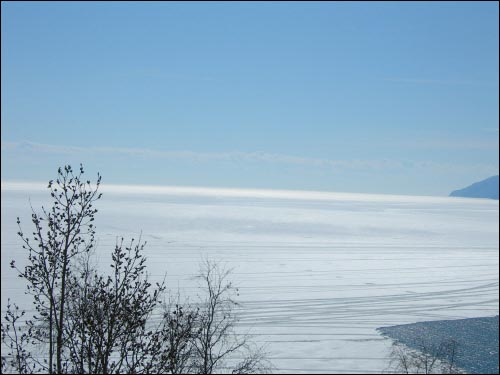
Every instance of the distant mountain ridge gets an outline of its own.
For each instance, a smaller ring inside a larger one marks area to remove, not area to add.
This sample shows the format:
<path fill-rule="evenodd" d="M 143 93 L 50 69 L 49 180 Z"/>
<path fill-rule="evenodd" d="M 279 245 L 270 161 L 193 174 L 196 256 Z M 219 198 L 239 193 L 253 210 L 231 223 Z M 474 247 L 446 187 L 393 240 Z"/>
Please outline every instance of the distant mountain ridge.
<path fill-rule="evenodd" d="M 471 185 L 462 189 L 456 190 L 451 193 L 450 196 L 459 197 L 482 198 L 499 199 L 499 175 L 493 176 L 481 181 L 474 183 Z"/>

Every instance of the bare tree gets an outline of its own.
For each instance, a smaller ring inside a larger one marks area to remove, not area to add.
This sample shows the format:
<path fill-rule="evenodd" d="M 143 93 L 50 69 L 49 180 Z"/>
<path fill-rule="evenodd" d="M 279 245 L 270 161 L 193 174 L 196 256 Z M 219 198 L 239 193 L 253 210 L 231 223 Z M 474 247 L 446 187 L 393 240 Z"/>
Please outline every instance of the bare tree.
<path fill-rule="evenodd" d="M 456 366 L 456 356 L 458 344 L 454 339 L 444 339 L 436 344 L 429 339 L 420 337 L 417 340 L 417 344 L 415 350 L 397 341 L 393 343 L 390 358 L 389 372 L 408 374 L 454 374 L 465 373 L 464 370 Z"/>
<path fill-rule="evenodd" d="M 147 372 L 151 367 L 151 357 L 159 352 L 156 346 L 159 337 L 157 330 L 149 329 L 147 324 L 160 301 L 160 297 L 165 288 L 164 283 L 158 284 L 153 290 L 145 270 L 146 258 L 141 254 L 146 243 L 136 242 L 132 239 L 129 246 L 124 246 L 122 238 L 112 253 L 111 274 L 107 275 L 100 274 L 88 265 L 88 261 L 84 262 L 78 273 L 74 274 L 69 284 L 71 292 L 68 304 L 69 315 L 65 326 L 68 336 L 72 338 L 67 346 L 71 354 L 69 359 L 72 369 L 79 373 L 136 373 Z"/>
<path fill-rule="evenodd" d="M 251 373 L 268 371 L 270 367 L 265 358 L 265 354 L 262 348 L 252 349 L 247 336 L 235 334 L 235 327 L 237 319 L 234 313 L 234 309 L 237 305 L 234 296 L 238 291 L 228 279 L 231 271 L 212 261 L 207 260 L 203 263 L 199 276 L 203 285 L 205 298 L 202 302 L 197 321 L 199 329 L 198 333 L 194 338 L 194 348 L 196 353 L 195 366 L 197 373 L 211 374 L 225 367 L 227 359 L 239 355 L 244 359 L 232 367 L 233 373 Z"/>
<path fill-rule="evenodd" d="M 164 324 L 162 334 L 162 341 L 168 344 L 165 352 L 164 363 L 157 366 L 159 368 L 169 369 L 169 373 L 175 374 L 192 373 L 195 369 L 193 360 L 195 353 L 193 342 L 201 332 L 197 325 L 197 321 L 199 316 L 199 308 L 193 307 L 187 303 L 181 304 L 179 295 L 175 300 L 163 305 L 163 316 Z"/>
<path fill-rule="evenodd" d="M 27 349 L 30 342 L 31 331 L 22 330 L 18 321 L 25 315 L 25 311 L 20 311 L 17 305 L 11 305 L 9 298 L 7 308 L 4 318 L 7 323 L 1 325 L 1 330 L 2 342 L 6 343 L 8 348 L 6 357 L 2 355 L 2 373 L 6 373 L 14 371 L 20 374 L 32 374 L 36 369 L 34 359 L 30 351 Z"/>
<path fill-rule="evenodd" d="M 37 213 L 32 207 L 32 222 L 35 228 L 31 238 L 22 232 L 19 217 L 17 221 L 19 228 L 18 234 L 24 243 L 23 248 L 28 250 L 28 265 L 22 270 L 17 268 L 12 260 L 11 267 L 17 269 L 20 277 L 24 278 L 28 283 L 27 287 L 28 291 L 33 297 L 36 310 L 47 323 L 47 327 L 43 335 L 38 336 L 38 340 L 44 337 L 48 340 L 48 372 L 52 373 L 54 369 L 59 374 L 63 373 L 62 361 L 64 341 L 64 331 L 65 309 L 67 294 L 67 281 L 71 272 L 70 261 L 77 255 L 91 250 L 94 245 L 94 230 L 93 221 L 97 210 L 93 208 L 93 203 L 102 196 L 98 192 L 101 178 L 98 173 L 97 185 L 93 187 L 90 182 L 83 179 L 84 169 L 80 164 L 79 174 L 75 174 L 70 166 L 59 168 L 57 181 L 50 180 L 48 184 L 54 203 L 50 210 L 42 209 L 42 213 Z"/>

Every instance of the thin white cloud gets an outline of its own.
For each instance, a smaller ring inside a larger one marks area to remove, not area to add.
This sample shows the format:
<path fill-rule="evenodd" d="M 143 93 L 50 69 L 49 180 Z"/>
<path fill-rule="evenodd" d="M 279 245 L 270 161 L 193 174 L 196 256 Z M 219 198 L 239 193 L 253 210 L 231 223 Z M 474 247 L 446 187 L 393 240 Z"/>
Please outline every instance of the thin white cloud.
<path fill-rule="evenodd" d="M 1 142 L 2 151 L 27 154 L 58 154 L 80 156 L 111 155 L 122 155 L 135 158 L 183 160 L 200 163 L 211 162 L 224 162 L 247 163 L 261 162 L 268 163 L 280 163 L 299 166 L 349 170 L 427 169 L 454 171 L 489 170 L 496 171 L 499 165 L 487 164 L 465 164 L 441 163 L 429 161 L 395 160 L 390 159 L 370 160 L 359 159 L 341 160 L 322 158 L 314 158 L 264 152 L 260 151 L 254 152 L 213 152 L 177 151 L 169 151 L 140 148 L 98 147 L 85 147 L 44 144 L 27 141 L 17 142 Z"/>
<path fill-rule="evenodd" d="M 132 157 L 176 159 L 200 162 L 220 161 L 227 162 L 257 162 L 280 163 L 307 166 L 353 169 L 376 169 L 399 168 L 403 166 L 402 162 L 387 160 L 337 160 L 321 158 L 313 158 L 264 152 L 260 151 L 252 152 L 198 152 L 182 150 L 180 151 L 168 151 L 138 148 L 102 147 L 84 147 L 46 144 L 38 143 L 27 141 L 21 142 L 2 142 L 2 149 L 8 151 L 16 152 L 17 151 L 37 153 L 76 155 L 92 155 L 101 154 L 124 155 Z"/>

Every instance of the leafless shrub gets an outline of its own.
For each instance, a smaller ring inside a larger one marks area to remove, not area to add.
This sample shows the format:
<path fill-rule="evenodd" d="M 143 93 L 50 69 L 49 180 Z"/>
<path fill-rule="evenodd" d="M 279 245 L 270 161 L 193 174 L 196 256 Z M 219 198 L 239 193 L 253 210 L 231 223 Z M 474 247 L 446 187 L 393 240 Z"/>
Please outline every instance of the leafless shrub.
<path fill-rule="evenodd" d="M 194 336 L 193 344 L 196 357 L 194 366 L 197 373 L 210 374 L 217 372 L 227 367 L 226 361 L 237 356 L 243 358 L 239 363 L 233 364 L 232 373 L 244 374 L 249 373 L 262 373 L 270 370 L 270 365 L 265 359 L 265 353 L 263 348 L 252 348 L 248 336 L 236 334 L 235 329 L 237 318 L 234 313 L 234 308 L 238 305 L 234 298 L 238 291 L 228 279 L 231 271 L 214 262 L 206 260 L 202 266 L 199 276 L 203 286 L 205 299 L 202 301 L 197 320 L 198 334 Z"/>
<path fill-rule="evenodd" d="M 458 347 L 458 343 L 452 339 L 443 339 L 437 344 L 432 343 L 431 340 L 420 337 L 417 341 L 417 349 L 413 349 L 397 341 L 393 343 L 390 358 L 390 364 L 387 372 L 393 373 L 414 374 L 458 374 L 465 373 L 464 370 L 457 367 L 455 362 Z"/>

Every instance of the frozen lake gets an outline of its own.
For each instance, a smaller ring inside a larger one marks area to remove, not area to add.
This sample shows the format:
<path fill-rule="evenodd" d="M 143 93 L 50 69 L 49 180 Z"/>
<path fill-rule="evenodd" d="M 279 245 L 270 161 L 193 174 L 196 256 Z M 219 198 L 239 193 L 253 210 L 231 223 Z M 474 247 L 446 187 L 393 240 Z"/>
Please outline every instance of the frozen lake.
<path fill-rule="evenodd" d="M 186 295 L 195 294 L 193 277 L 203 257 L 221 261 L 234 269 L 233 279 L 240 289 L 241 319 L 239 329 L 251 332 L 256 342 L 265 343 L 276 372 L 378 373 L 387 368 L 391 342 L 376 331 L 377 327 L 433 320 L 493 316 L 499 314 L 499 202 L 494 200 L 454 198 L 303 192 L 190 188 L 168 188 L 103 186 L 103 199 L 97 203 L 98 213 L 96 218 L 99 258 L 107 264 L 117 236 L 137 237 L 141 230 L 143 239 L 147 240 L 148 269 L 158 280 L 166 271 L 168 285 Z M 48 191 L 43 183 L 37 191 L 31 184 L 2 183 L 1 208 L 2 312 L 9 296 L 24 307 L 23 286 L 9 267 L 10 260 L 15 258 L 20 265 L 24 257 L 17 233 L 16 216 L 20 216 L 25 232 L 30 232 L 29 196 L 34 208 L 50 204 Z"/>

